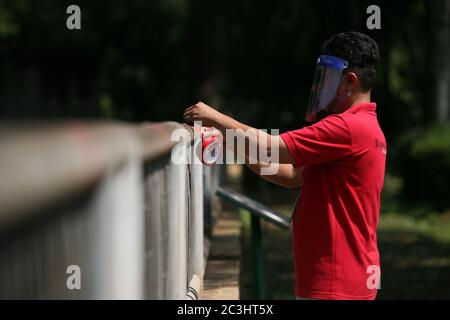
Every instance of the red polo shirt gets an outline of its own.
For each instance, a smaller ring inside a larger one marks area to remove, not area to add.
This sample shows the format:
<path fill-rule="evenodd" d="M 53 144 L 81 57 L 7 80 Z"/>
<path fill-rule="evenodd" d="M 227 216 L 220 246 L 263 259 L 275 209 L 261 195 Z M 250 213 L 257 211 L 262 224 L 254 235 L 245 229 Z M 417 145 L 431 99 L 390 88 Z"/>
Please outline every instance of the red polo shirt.
<path fill-rule="evenodd" d="M 378 290 L 373 286 L 374 269 L 379 268 L 379 256 L 376 233 L 380 207 L 380 193 L 384 182 L 386 155 L 386 142 L 377 120 L 375 103 L 362 103 L 352 107 L 341 114 L 332 115 L 310 126 L 281 135 L 296 163 L 296 167 L 305 167 L 303 174 L 304 183 L 295 210 L 293 221 L 293 243 L 296 277 L 296 296 L 321 299 L 375 299 Z"/>

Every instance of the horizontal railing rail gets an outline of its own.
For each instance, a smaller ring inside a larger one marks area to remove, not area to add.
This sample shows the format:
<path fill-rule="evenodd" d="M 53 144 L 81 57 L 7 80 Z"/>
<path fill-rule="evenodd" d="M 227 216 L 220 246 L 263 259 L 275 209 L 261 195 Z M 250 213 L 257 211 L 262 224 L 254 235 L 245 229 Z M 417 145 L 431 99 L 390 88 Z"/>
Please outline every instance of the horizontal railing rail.
<path fill-rule="evenodd" d="M 0 182 L 0 228 L 11 222 L 19 221 L 22 215 L 39 212 L 39 208 L 51 205 L 71 195 L 76 194 L 95 184 L 108 171 L 113 171 L 120 167 L 127 159 L 130 153 L 139 154 L 143 161 L 150 161 L 170 152 L 176 142 L 169 139 L 172 131 L 180 126 L 175 123 L 133 125 L 116 122 L 66 122 L 62 123 L 32 123 L 0 124 L 0 174 L 2 178 Z"/>
<path fill-rule="evenodd" d="M 284 229 L 290 229 L 290 220 L 281 214 L 258 202 L 252 199 L 227 188 L 217 188 L 216 195 L 225 200 L 241 208 L 246 210 L 259 217 L 275 225 Z"/>

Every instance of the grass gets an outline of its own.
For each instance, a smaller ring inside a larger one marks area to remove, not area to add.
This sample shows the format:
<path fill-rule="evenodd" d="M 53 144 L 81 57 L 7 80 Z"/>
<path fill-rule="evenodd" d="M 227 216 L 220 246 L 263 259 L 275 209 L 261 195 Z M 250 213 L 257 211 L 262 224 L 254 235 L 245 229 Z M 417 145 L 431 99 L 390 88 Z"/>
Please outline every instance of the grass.
<path fill-rule="evenodd" d="M 378 295 L 378 299 L 450 299 L 450 212 L 437 214 L 425 205 L 407 205 L 399 201 L 398 193 L 401 188 L 401 184 L 396 178 L 387 176 L 382 201 L 382 206 L 378 228 L 378 243 L 381 257 L 382 277 L 381 289 Z M 265 257 L 267 299 L 293 299 L 294 276 L 291 249 L 291 232 L 263 223 L 263 230 Z M 243 226 L 242 238 L 241 295 L 242 299 L 249 299 L 255 297 L 250 249 L 250 220 L 248 214 L 242 214 Z M 293 199 L 291 194 L 284 201 L 282 196 L 274 198 L 273 194 L 269 197 L 265 197 L 264 202 L 285 214 L 289 214 Z"/>

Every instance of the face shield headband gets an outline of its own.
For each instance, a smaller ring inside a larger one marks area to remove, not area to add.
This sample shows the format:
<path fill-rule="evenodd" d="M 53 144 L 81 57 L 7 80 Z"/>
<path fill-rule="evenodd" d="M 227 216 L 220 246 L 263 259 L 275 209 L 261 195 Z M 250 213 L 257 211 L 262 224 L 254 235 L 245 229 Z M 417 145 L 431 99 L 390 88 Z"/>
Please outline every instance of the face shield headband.
<path fill-rule="evenodd" d="M 309 100 L 307 108 L 307 111 L 305 120 L 309 122 L 313 122 L 317 120 L 317 116 L 320 112 L 325 110 L 329 104 L 333 101 L 336 95 L 343 72 L 348 67 L 348 63 L 346 60 L 332 56 L 322 55 L 318 57 Z"/>

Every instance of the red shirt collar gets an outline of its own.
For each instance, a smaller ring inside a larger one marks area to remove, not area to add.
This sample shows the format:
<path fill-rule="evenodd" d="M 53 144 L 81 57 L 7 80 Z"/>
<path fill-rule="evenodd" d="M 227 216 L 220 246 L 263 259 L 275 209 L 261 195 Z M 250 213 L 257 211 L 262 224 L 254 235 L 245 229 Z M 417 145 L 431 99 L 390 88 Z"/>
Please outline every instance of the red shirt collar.
<path fill-rule="evenodd" d="M 371 112 L 375 112 L 376 110 L 376 103 L 368 102 L 364 103 L 362 103 L 356 104 L 351 107 L 343 112 L 343 113 L 347 113 L 354 114 L 363 111 L 367 112 L 367 111 Z"/>

